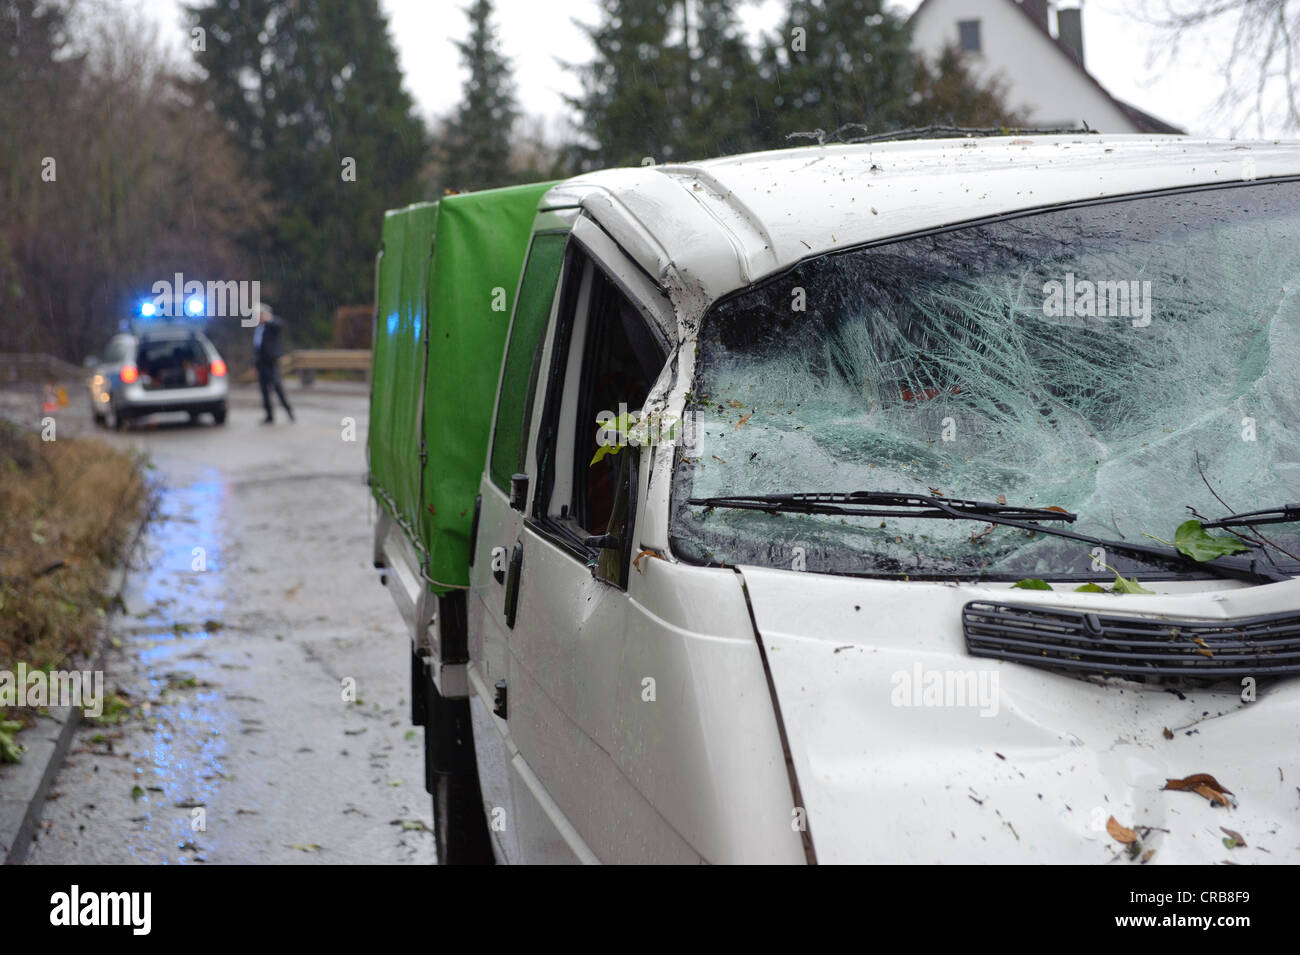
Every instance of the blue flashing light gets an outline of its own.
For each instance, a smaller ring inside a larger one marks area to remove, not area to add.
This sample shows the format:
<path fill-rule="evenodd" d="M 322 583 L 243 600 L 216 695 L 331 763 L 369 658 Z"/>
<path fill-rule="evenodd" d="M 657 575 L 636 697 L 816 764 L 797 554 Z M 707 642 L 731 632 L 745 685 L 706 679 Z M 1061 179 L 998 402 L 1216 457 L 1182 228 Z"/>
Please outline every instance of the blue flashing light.
<path fill-rule="evenodd" d="M 186 304 L 186 310 L 191 315 L 199 315 L 203 313 L 204 307 L 203 300 L 198 298 L 190 298 Z"/>
<path fill-rule="evenodd" d="M 140 305 L 140 312 L 141 316 L 147 318 L 154 317 L 157 313 L 157 308 L 153 302 L 146 301 Z"/>

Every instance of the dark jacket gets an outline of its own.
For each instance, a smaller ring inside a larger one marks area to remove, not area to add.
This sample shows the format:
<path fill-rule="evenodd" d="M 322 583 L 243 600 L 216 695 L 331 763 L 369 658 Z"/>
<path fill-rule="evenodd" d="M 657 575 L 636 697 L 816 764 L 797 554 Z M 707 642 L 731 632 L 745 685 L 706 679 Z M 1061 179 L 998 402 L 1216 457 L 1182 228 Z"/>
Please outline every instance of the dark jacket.
<path fill-rule="evenodd" d="M 273 317 L 261 327 L 261 338 L 260 347 L 255 349 L 254 359 L 256 364 L 260 366 L 273 366 L 283 354 L 283 323 L 277 318 Z"/>

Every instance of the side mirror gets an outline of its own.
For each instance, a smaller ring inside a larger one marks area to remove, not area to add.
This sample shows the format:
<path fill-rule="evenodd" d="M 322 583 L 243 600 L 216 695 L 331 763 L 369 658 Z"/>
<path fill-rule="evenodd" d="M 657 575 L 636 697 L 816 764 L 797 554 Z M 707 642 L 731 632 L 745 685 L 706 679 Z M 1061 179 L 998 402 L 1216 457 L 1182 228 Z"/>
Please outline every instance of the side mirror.
<path fill-rule="evenodd" d="M 626 590 L 630 565 L 633 558 L 634 525 L 636 516 L 640 455 L 639 446 L 626 447 L 621 451 L 612 509 L 605 533 L 584 538 L 584 545 L 599 551 L 591 568 L 593 577 L 604 580 Z"/>
<path fill-rule="evenodd" d="M 523 512 L 526 506 L 529 484 L 529 475 L 516 472 L 511 478 L 509 501 L 510 507 L 516 511 Z"/>

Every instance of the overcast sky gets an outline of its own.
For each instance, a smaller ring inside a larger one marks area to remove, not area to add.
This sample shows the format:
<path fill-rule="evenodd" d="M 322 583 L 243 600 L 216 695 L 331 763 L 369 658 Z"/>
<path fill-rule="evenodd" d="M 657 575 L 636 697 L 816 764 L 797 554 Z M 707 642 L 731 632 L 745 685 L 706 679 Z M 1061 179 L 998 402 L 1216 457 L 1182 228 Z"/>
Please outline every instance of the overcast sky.
<path fill-rule="evenodd" d="M 1113 95 L 1197 135 L 1228 135 L 1229 124 L 1214 114 L 1226 41 L 1185 44 L 1174 61 L 1162 52 L 1166 45 L 1160 32 L 1132 15 L 1133 0 L 1085 0 L 1083 17 L 1085 58 L 1089 70 Z M 597 19 L 595 0 L 496 0 L 496 20 L 503 50 L 513 63 L 520 101 L 527 112 L 558 118 L 569 113 L 561 97 L 578 92 L 576 79 L 558 61 L 584 62 L 590 55 L 590 47 L 574 20 L 593 22 Z M 425 117 L 449 112 L 459 100 L 464 76 L 452 39 L 467 35 L 466 0 L 380 0 L 398 50 L 407 85 Z M 749 0 L 741 8 L 751 32 L 773 31 L 784 5 L 778 0 Z M 138 0 L 164 25 L 181 35 L 179 0 Z M 913 12 L 921 0 L 895 0 L 894 7 L 905 13 Z"/>

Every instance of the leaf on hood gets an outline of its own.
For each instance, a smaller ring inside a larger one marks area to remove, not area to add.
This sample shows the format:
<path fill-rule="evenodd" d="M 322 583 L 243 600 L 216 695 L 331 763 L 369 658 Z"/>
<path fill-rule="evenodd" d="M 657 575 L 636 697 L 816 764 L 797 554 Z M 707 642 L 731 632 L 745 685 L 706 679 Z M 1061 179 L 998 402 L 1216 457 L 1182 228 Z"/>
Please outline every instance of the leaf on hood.
<path fill-rule="evenodd" d="M 1221 785 L 1211 774 L 1197 773 L 1181 779 L 1167 779 L 1163 790 L 1184 791 L 1190 791 L 1201 795 L 1212 803 L 1218 803 L 1226 807 L 1231 807 L 1231 801 L 1227 797 L 1235 794 Z"/>
<path fill-rule="evenodd" d="M 739 430 L 752 416 L 754 412 L 750 412 L 741 417 L 733 430 Z"/>
<path fill-rule="evenodd" d="M 1244 848 L 1248 847 L 1243 837 L 1236 831 L 1221 826 L 1221 831 L 1227 835 L 1223 840 L 1225 847 L 1230 849 L 1239 847 Z"/>
<path fill-rule="evenodd" d="M 1107 821 L 1106 828 L 1109 835 L 1118 842 L 1125 845 L 1133 845 L 1137 840 L 1137 833 L 1132 829 L 1126 828 L 1119 824 L 1113 815 Z"/>
<path fill-rule="evenodd" d="M 1155 592 L 1142 587 L 1136 578 L 1125 578 L 1117 574 L 1116 579 L 1111 588 L 1111 593 L 1128 594 L 1154 594 Z"/>
<path fill-rule="evenodd" d="M 1047 583 L 1041 579 L 1033 578 L 1028 578 L 1018 581 L 1012 585 L 1012 589 L 1043 590 L 1052 590 L 1053 588 Z"/>
<path fill-rule="evenodd" d="M 1204 784 L 1194 787 L 1193 791 L 1203 796 L 1212 803 L 1217 803 L 1221 804 L 1226 808 L 1231 808 L 1231 801 L 1223 793 L 1218 791 L 1207 785 Z"/>
<path fill-rule="evenodd" d="M 1173 732 L 1167 727 L 1165 727 L 1162 732 L 1163 737 L 1167 740 L 1172 740 L 1174 736 Z"/>
<path fill-rule="evenodd" d="M 1249 550 L 1248 546 L 1236 537 L 1227 536 L 1217 537 L 1210 535 L 1198 520 L 1191 519 L 1179 525 L 1175 532 L 1174 545 L 1180 552 L 1198 561 L 1204 562 L 1222 556 L 1238 553 Z"/>
<path fill-rule="evenodd" d="M 1106 593 L 1105 589 L 1093 582 L 1088 582 L 1074 589 L 1076 592 L 1097 593 Z"/>

